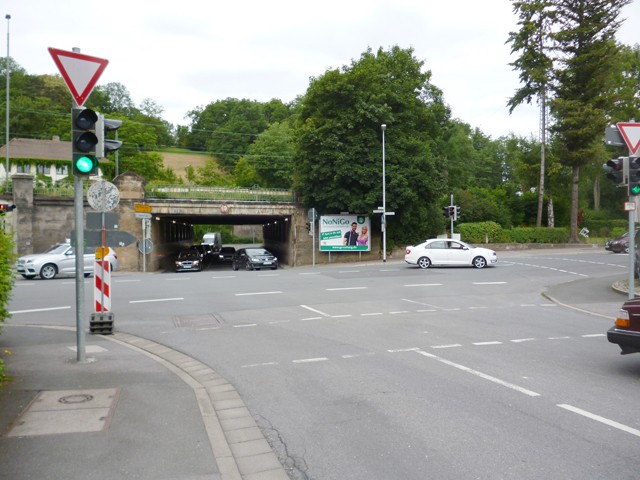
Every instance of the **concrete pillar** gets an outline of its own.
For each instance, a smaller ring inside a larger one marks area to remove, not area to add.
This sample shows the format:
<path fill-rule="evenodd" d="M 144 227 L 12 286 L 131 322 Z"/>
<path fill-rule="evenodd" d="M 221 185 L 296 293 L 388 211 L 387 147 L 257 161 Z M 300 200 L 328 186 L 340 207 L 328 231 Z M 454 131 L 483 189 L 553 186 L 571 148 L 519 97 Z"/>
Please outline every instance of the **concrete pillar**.
<path fill-rule="evenodd" d="M 17 251 L 20 255 L 30 254 L 34 253 L 34 234 L 33 221 L 34 217 L 33 213 L 34 207 L 34 175 L 20 173 L 16 173 L 11 177 L 12 183 L 13 201 L 16 206 L 14 211 L 15 219 L 15 233 L 14 240 Z"/>

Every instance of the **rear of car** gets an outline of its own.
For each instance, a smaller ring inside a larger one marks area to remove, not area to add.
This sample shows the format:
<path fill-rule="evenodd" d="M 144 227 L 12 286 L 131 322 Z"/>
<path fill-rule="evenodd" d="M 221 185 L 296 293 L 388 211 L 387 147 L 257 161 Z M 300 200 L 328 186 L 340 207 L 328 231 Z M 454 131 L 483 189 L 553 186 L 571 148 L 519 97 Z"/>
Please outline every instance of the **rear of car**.
<path fill-rule="evenodd" d="M 640 299 L 633 299 L 625 302 L 619 311 L 613 327 L 608 330 L 607 335 L 608 341 L 618 345 L 621 350 L 621 354 L 640 353 Z"/>

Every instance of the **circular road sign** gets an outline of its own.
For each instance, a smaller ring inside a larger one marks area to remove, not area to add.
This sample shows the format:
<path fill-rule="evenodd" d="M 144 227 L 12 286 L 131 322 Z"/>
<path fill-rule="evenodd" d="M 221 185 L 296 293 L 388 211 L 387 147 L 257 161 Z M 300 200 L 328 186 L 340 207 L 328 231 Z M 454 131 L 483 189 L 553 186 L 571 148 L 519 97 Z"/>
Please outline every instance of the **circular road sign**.
<path fill-rule="evenodd" d="M 148 254 L 152 252 L 153 248 L 153 244 L 152 240 L 147 238 L 138 242 L 138 250 L 143 254 Z"/>
<path fill-rule="evenodd" d="M 91 207 L 96 210 L 102 212 L 107 212 L 112 210 L 119 204 L 119 189 L 113 184 L 106 181 L 100 181 L 93 184 L 89 189 L 87 195 L 87 199 Z"/>

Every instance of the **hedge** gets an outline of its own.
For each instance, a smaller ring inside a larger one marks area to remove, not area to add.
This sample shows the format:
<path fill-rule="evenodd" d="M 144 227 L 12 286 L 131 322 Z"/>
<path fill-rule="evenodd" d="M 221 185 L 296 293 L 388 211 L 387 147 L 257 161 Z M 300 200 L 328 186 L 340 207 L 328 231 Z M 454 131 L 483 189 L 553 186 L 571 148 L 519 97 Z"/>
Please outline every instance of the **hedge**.
<path fill-rule="evenodd" d="M 462 240 L 471 243 L 567 243 L 569 239 L 569 230 L 566 228 L 551 228 L 521 227 L 505 230 L 496 222 L 480 222 L 478 223 L 462 223 L 457 226 L 457 230 L 460 234 Z"/>

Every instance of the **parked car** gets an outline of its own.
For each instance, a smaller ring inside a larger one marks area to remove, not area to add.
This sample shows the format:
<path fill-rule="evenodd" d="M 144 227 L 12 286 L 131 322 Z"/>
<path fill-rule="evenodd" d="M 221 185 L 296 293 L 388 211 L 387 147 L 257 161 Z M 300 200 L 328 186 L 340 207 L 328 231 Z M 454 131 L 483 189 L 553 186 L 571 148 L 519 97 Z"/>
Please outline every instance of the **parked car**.
<path fill-rule="evenodd" d="M 620 252 L 629 253 L 629 232 L 625 232 L 625 233 L 615 238 L 608 240 L 605 244 L 605 250 L 611 251 L 614 253 L 622 253 Z M 636 231 L 636 238 L 638 235 L 638 231 Z"/>
<path fill-rule="evenodd" d="M 471 266 L 480 269 L 497 263 L 497 256 L 495 251 L 480 247 L 475 247 L 467 244 L 461 241 L 448 239 L 429 239 L 422 243 L 414 246 L 406 246 L 405 259 L 406 263 L 425 269 L 431 266 Z"/>
<path fill-rule="evenodd" d="M 227 263 L 232 262 L 236 252 L 236 249 L 233 247 L 226 246 L 228 247 L 222 247 L 218 253 L 218 258 L 219 262 Z"/>
<path fill-rule="evenodd" d="M 194 248 L 191 248 L 180 251 L 175 261 L 175 272 L 190 271 L 201 271 L 203 267 L 203 261 L 201 257 L 200 252 Z"/>
<path fill-rule="evenodd" d="M 190 248 L 197 250 L 204 264 L 211 262 L 215 257 L 215 255 L 212 246 L 208 244 L 203 244 L 199 245 L 195 245 Z"/>
<path fill-rule="evenodd" d="M 640 353 L 640 299 L 630 299 L 623 304 L 616 317 L 614 326 L 609 329 L 607 333 L 607 337 L 608 341 L 618 345 L 621 350 L 621 354 Z"/>
<path fill-rule="evenodd" d="M 240 268 L 244 268 L 247 270 L 259 270 L 264 267 L 274 270 L 278 268 L 278 258 L 267 250 L 262 248 L 242 248 L 237 250 L 233 258 L 232 265 L 232 269 L 237 271 Z"/>
<path fill-rule="evenodd" d="M 75 249 L 69 242 L 54 245 L 45 253 L 26 255 L 18 258 L 16 265 L 17 273 L 26 279 L 32 279 L 38 276 L 46 280 L 52 279 L 59 275 L 75 275 L 76 271 L 75 266 Z M 95 260 L 95 248 L 87 247 L 84 250 L 84 276 L 87 277 L 93 273 Z M 111 264 L 112 271 L 118 270 L 118 260 L 117 255 L 114 249 L 109 248 L 109 252 L 105 257 Z"/>

